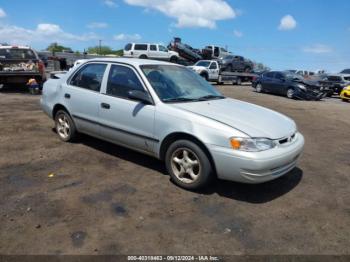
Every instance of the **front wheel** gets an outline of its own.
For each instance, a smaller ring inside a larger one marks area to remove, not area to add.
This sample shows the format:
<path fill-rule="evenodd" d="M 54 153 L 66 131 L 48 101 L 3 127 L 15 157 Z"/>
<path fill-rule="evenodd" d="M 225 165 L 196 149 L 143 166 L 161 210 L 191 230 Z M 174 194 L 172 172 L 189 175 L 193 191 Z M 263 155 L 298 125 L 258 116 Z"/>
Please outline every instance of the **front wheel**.
<path fill-rule="evenodd" d="M 295 93 L 294 89 L 290 88 L 287 90 L 287 96 L 289 99 L 293 99 L 295 94 Z"/>
<path fill-rule="evenodd" d="M 55 128 L 58 135 L 61 140 L 65 142 L 71 142 L 75 140 L 77 136 L 77 131 L 74 123 L 72 119 L 68 113 L 65 111 L 61 110 L 56 113 L 55 120 Z"/>
<path fill-rule="evenodd" d="M 170 145 L 167 151 L 165 159 L 166 165 L 167 170 L 170 175 L 173 182 L 179 186 L 186 189 L 193 190 L 199 189 L 204 187 L 210 182 L 213 177 L 213 170 L 210 162 L 208 157 L 201 147 L 195 143 L 191 141 L 187 140 L 179 140 Z"/>

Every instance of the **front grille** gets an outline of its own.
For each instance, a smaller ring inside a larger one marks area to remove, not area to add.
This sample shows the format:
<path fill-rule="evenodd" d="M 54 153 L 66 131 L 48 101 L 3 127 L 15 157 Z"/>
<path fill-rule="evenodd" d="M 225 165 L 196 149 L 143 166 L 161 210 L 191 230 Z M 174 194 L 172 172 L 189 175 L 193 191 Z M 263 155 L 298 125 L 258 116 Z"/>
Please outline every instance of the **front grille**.
<path fill-rule="evenodd" d="M 292 136 L 282 139 L 278 141 L 280 145 L 281 144 L 284 144 L 288 142 L 292 142 L 295 138 L 296 134 L 294 133 Z"/>

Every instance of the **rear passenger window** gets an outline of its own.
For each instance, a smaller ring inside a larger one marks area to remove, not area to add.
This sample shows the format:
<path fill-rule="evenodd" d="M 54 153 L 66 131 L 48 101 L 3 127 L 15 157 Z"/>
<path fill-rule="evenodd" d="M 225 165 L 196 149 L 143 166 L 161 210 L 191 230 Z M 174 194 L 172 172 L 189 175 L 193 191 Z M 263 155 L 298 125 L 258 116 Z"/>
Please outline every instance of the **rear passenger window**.
<path fill-rule="evenodd" d="M 134 50 L 145 51 L 147 50 L 147 44 L 135 44 Z"/>
<path fill-rule="evenodd" d="M 132 90 L 136 90 L 145 91 L 136 74 L 131 68 L 123 66 L 117 65 L 112 65 L 110 71 L 108 79 L 106 94 L 109 95 L 125 98 L 128 98 L 128 92 Z"/>
<path fill-rule="evenodd" d="M 274 77 L 274 72 L 270 72 L 263 75 L 265 76 L 263 77 L 272 78 Z"/>
<path fill-rule="evenodd" d="M 106 64 L 89 64 L 85 66 L 79 71 L 79 72 L 75 74 L 73 78 L 71 79 L 70 84 L 71 85 L 98 92 L 100 91 L 102 81 L 104 73 L 106 68 Z"/>
<path fill-rule="evenodd" d="M 157 51 L 157 49 L 156 45 L 151 45 L 150 48 L 151 51 Z"/>

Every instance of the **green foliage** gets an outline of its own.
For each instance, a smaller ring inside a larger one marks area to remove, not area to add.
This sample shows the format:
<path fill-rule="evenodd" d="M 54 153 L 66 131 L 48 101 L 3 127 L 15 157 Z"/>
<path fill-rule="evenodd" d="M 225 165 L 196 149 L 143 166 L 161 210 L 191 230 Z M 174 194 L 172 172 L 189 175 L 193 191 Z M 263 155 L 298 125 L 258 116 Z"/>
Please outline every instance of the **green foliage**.
<path fill-rule="evenodd" d="M 49 45 L 46 49 L 47 51 L 56 52 L 70 51 L 71 53 L 72 49 L 70 47 L 66 47 L 58 44 L 59 43 L 53 43 Z"/>
<path fill-rule="evenodd" d="M 94 47 L 89 47 L 87 52 L 89 53 L 87 54 L 91 54 L 108 55 L 115 55 L 122 56 L 123 54 L 123 50 L 112 50 L 112 48 L 108 46 L 92 46 Z"/>

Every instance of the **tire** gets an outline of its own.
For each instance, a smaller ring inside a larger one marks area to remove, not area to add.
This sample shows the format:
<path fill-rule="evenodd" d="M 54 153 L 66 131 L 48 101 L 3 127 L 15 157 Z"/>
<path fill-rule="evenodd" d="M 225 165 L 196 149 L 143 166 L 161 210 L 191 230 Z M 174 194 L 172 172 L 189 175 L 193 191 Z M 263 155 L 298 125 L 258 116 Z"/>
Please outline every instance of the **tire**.
<path fill-rule="evenodd" d="M 69 114 L 65 111 L 64 110 L 60 110 L 56 113 L 55 118 L 55 129 L 59 138 L 63 141 L 66 142 L 72 142 L 76 140 L 77 136 L 77 132 L 76 127 L 72 119 Z"/>
<path fill-rule="evenodd" d="M 226 66 L 225 71 L 230 72 L 232 72 L 232 65 L 227 65 L 227 68 Z"/>
<path fill-rule="evenodd" d="M 259 93 L 263 93 L 263 88 L 261 83 L 258 83 L 256 86 L 256 92 Z"/>
<path fill-rule="evenodd" d="M 141 55 L 140 54 L 139 59 L 147 59 L 149 58 L 145 55 Z"/>
<path fill-rule="evenodd" d="M 249 73 L 253 70 L 249 67 L 246 67 L 244 70 L 244 72 Z"/>
<path fill-rule="evenodd" d="M 208 80 L 208 74 L 206 73 L 201 73 L 200 76 L 203 77 L 207 82 Z"/>
<path fill-rule="evenodd" d="M 295 94 L 295 90 L 293 88 L 289 88 L 287 91 L 287 98 L 292 99 L 293 99 Z"/>
<path fill-rule="evenodd" d="M 349 102 L 350 100 L 342 98 L 342 101 L 345 102 Z"/>
<path fill-rule="evenodd" d="M 196 190 L 205 187 L 214 177 L 213 173 L 213 169 L 209 159 L 207 155 L 200 146 L 193 142 L 188 140 L 178 140 L 171 144 L 167 150 L 165 160 L 167 170 L 170 175 L 172 181 L 177 185 L 185 189 L 192 190 Z M 192 173 L 192 176 L 189 174 Z"/>
<path fill-rule="evenodd" d="M 236 81 L 236 85 L 242 85 L 242 81 L 240 77 L 238 77 Z"/>
<path fill-rule="evenodd" d="M 170 59 L 170 62 L 173 63 L 177 63 L 178 59 L 176 56 L 172 56 Z"/>

